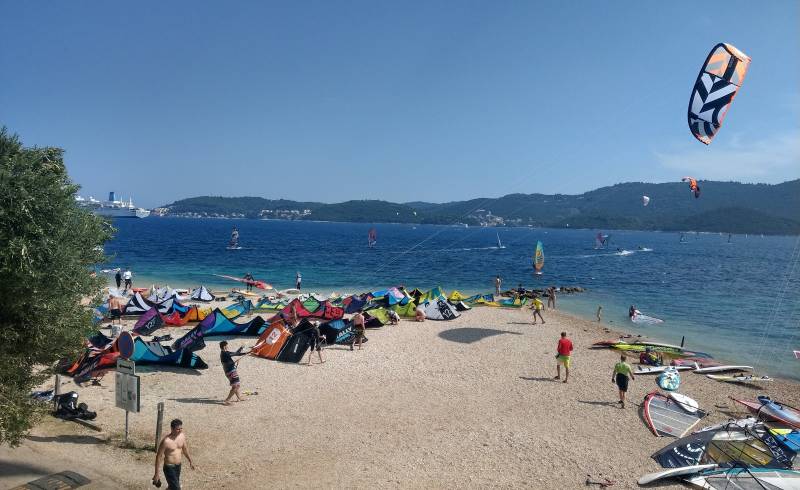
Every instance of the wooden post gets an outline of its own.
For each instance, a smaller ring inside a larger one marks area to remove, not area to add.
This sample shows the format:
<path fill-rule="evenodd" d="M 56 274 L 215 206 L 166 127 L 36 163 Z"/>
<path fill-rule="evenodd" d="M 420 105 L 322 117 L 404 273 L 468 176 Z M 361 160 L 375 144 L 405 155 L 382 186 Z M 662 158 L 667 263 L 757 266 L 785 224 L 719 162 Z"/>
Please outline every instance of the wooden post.
<path fill-rule="evenodd" d="M 57 409 L 57 398 L 61 393 L 61 378 L 60 374 L 56 374 L 55 377 L 55 382 L 53 396 L 53 401 L 54 409 Z"/>
<path fill-rule="evenodd" d="M 164 402 L 159 402 L 157 406 L 157 418 L 156 435 L 154 448 L 157 453 L 161 439 L 162 433 L 163 418 L 164 408 Z"/>

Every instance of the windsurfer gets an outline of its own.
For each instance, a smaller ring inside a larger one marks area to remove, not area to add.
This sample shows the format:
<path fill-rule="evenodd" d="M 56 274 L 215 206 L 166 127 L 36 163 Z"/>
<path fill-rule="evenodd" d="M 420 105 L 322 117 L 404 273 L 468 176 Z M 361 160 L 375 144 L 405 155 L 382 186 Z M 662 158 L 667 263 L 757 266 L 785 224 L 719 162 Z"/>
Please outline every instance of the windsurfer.
<path fill-rule="evenodd" d="M 625 407 L 625 397 L 628 387 L 629 380 L 635 380 L 631 366 L 626 361 L 627 357 L 623 354 L 620 358 L 620 362 L 615 364 L 612 374 L 612 382 L 615 382 L 619 390 L 619 403 L 624 410 Z"/>
<path fill-rule="evenodd" d="M 638 312 L 638 311 L 635 306 L 636 305 L 631 305 L 629 308 L 629 312 L 628 312 L 630 320 L 631 319 L 633 319 L 636 315 Z"/>

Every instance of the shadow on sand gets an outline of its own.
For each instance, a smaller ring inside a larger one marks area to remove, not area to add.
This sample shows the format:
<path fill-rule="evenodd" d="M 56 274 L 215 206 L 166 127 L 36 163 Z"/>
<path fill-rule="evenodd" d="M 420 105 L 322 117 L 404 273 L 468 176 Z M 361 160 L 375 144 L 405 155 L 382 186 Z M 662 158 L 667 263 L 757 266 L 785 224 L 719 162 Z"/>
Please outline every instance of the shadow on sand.
<path fill-rule="evenodd" d="M 40 436 L 28 435 L 26 439 L 36 442 L 53 442 L 79 444 L 106 444 L 105 440 L 94 436 L 80 435 L 69 435 L 47 436 Z"/>
<path fill-rule="evenodd" d="M 0 475 L 8 477 L 20 475 L 46 475 L 51 472 L 41 467 L 26 463 L 16 463 L 0 460 Z"/>
<path fill-rule="evenodd" d="M 518 378 L 529 381 L 550 382 L 559 382 L 561 381 L 552 377 L 529 377 L 521 376 Z"/>
<path fill-rule="evenodd" d="M 592 405 L 597 406 L 603 406 L 614 407 L 619 408 L 619 404 L 617 402 L 605 401 L 594 401 L 580 400 L 576 400 L 580 403 Z"/>
<path fill-rule="evenodd" d="M 200 404 L 219 405 L 223 405 L 222 401 L 217 399 L 213 399 L 196 397 L 197 398 L 178 398 L 170 399 L 170 401 L 175 401 L 179 403 Z"/>
<path fill-rule="evenodd" d="M 521 333 L 508 331 L 482 328 L 468 328 L 459 328 L 442 331 L 438 334 L 440 338 L 453 342 L 470 344 L 496 335 L 507 334 L 518 335 L 522 335 Z"/>

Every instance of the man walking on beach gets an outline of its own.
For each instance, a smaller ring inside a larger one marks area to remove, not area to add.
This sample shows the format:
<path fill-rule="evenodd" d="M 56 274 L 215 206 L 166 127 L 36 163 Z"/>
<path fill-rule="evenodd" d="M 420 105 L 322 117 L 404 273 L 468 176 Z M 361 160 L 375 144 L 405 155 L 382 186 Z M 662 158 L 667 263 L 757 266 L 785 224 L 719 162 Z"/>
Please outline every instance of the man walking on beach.
<path fill-rule="evenodd" d="M 115 273 L 115 279 L 116 287 L 118 290 L 121 286 L 122 281 L 122 277 L 121 270 L 117 269 Z"/>
<path fill-rule="evenodd" d="M 233 354 L 227 350 L 228 341 L 222 341 L 220 344 L 221 353 L 220 354 L 220 358 L 224 372 L 229 381 L 231 388 L 227 397 L 223 402 L 224 405 L 230 405 L 232 397 L 236 396 L 237 401 L 242 401 L 240 393 L 240 380 L 238 376 L 237 367 L 238 361 L 234 362 L 232 358 L 235 356 L 241 356 L 247 354 L 241 352 L 241 349 Z"/>
<path fill-rule="evenodd" d="M 499 274 L 498 274 L 495 279 L 494 284 L 495 282 L 495 294 L 499 296 L 500 294 L 500 290 L 502 282 L 502 280 Z"/>
<path fill-rule="evenodd" d="M 560 379 L 561 375 L 561 365 L 563 364 L 565 368 L 565 377 L 563 383 L 567 383 L 569 376 L 571 354 L 573 347 L 571 340 L 567 338 L 567 332 L 561 332 L 561 337 L 557 346 L 557 376 L 553 379 Z"/>
<path fill-rule="evenodd" d="M 122 310 L 124 306 L 122 299 L 111 294 L 109 294 L 108 301 L 109 315 L 112 321 L 112 323 L 116 319 L 118 323 L 122 324 L 121 323 Z"/>
<path fill-rule="evenodd" d="M 243 278 L 245 280 L 246 286 L 246 291 L 251 292 L 253 287 L 254 277 L 249 271 Z"/>
<path fill-rule="evenodd" d="M 129 267 L 126 267 L 126 268 L 122 276 L 124 280 L 124 285 L 126 293 L 128 289 L 132 289 L 132 272 L 131 272 Z"/>
<path fill-rule="evenodd" d="M 192 470 L 196 469 L 189 453 L 188 446 L 185 436 L 182 430 L 182 421 L 178 419 L 173 419 L 170 424 L 171 432 L 162 439 L 158 447 L 155 464 L 155 472 L 152 480 L 154 485 L 160 488 L 161 484 L 159 470 L 162 460 L 163 462 L 163 471 L 167 484 L 167 490 L 180 490 L 181 459 L 184 454 L 188 461 Z"/>
<path fill-rule="evenodd" d="M 551 286 L 548 290 L 548 296 L 547 307 L 549 308 L 556 309 L 556 288 Z"/>
<path fill-rule="evenodd" d="M 354 345 L 357 341 L 358 345 L 358 349 L 361 350 L 361 346 L 365 331 L 364 317 L 361 312 L 356 312 L 351 319 L 353 323 L 354 335 L 353 339 L 350 344 L 350 351 L 354 350 Z"/>
<path fill-rule="evenodd" d="M 631 366 L 627 363 L 625 354 L 622 354 L 619 362 L 615 364 L 612 374 L 612 382 L 615 382 L 619 390 L 619 403 L 624 410 L 625 407 L 625 397 L 628 387 L 629 380 L 635 380 Z"/>
<path fill-rule="evenodd" d="M 302 277 L 299 271 L 296 274 L 296 289 L 299 290 L 301 289 L 301 285 Z"/>

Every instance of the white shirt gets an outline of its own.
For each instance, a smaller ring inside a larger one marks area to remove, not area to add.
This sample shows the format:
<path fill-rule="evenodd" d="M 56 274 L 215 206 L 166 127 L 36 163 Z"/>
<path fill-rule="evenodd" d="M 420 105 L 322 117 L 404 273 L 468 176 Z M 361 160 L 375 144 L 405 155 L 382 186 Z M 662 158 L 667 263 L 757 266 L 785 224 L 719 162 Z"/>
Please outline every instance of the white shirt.
<path fill-rule="evenodd" d="M 132 278 L 132 273 L 128 270 L 126 270 L 123 274 L 123 279 L 124 279 L 128 280 Z"/>

